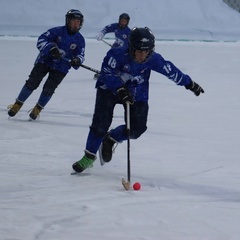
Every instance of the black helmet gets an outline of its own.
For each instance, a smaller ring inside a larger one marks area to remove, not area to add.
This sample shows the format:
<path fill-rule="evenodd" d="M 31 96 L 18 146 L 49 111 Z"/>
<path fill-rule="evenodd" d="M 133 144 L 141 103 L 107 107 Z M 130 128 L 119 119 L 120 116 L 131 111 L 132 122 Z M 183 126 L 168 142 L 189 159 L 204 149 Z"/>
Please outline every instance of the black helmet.
<path fill-rule="evenodd" d="M 65 16 L 65 21 L 66 19 L 65 23 L 68 30 L 70 34 L 74 34 L 80 30 L 82 28 L 84 20 L 84 16 L 83 15 L 79 10 L 72 9 L 68 11 Z M 80 25 L 78 29 L 76 30 L 78 31 L 73 31 L 69 28 L 69 24 L 70 20 L 72 20 L 73 19 L 79 19 L 80 21 Z"/>
<path fill-rule="evenodd" d="M 153 34 L 149 28 L 148 27 L 140 28 L 134 27 L 131 32 L 129 38 L 129 47 L 131 52 L 133 52 L 136 50 L 145 51 L 149 51 L 150 53 L 154 50 L 155 44 L 155 38 Z"/>
<path fill-rule="evenodd" d="M 119 26 L 120 24 L 120 20 L 122 19 L 126 19 L 127 21 L 127 25 L 123 27 L 126 27 L 129 23 L 130 19 L 130 16 L 126 13 L 122 13 L 119 17 Z M 120 25 L 120 27 L 121 27 L 121 26 Z"/>

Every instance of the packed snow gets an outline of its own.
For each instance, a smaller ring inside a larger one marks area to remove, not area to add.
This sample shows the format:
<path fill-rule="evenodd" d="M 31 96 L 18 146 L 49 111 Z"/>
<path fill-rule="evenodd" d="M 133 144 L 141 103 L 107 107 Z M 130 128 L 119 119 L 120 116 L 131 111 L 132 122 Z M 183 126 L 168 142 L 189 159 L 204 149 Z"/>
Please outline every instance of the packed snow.
<path fill-rule="evenodd" d="M 222 1 L 224 0 L 183 0 L 179 1 L 173 0 L 151 0 L 145 1 L 133 0 L 129 1 L 89 0 L 47 0 L 39 0 L 34 2 L 31 0 L 11 0 L 7 1 L 1 1 L 0 16 L 0 35 L 8 35 L 37 36 L 47 29 L 53 27 L 64 24 L 65 22 L 64 16 L 69 9 L 78 9 L 84 14 L 84 25 L 81 31 L 85 37 L 94 38 L 103 27 L 113 22 L 117 22 L 120 14 L 127 11 L 131 18 L 129 27 L 139 26 L 148 26 L 154 33 L 157 39 L 184 40 L 189 39 L 193 40 L 222 41 L 234 41 L 240 38 L 239 24 L 240 20 L 240 14 Z M 108 34 L 106 38 L 113 38 L 114 34 Z"/>

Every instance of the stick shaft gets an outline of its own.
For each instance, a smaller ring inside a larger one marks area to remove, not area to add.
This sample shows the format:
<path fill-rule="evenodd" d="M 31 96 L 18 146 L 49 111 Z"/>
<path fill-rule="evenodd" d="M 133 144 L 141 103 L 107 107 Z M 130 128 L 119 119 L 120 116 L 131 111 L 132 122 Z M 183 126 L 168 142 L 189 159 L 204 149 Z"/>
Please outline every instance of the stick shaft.
<path fill-rule="evenodd" d="M 112 46 L 112 45 L 103 39 L 101 41 L 110 46 L 111 48 Z"/>
<path fill-rule="evenodd" d="M 81 64 L 80 67 L 82 67 L 96 73 L 100 74 L 100 71 L 91 67 Z"/>
<path fill-rule="evenodd" d="M 126 103 L 127 117 L 127 138 L 128 136 L 127 143 L 127 175 L 128 181 L 130 184 L 131 176 L 130 161 L 130 103 L 128 102 Z"/>

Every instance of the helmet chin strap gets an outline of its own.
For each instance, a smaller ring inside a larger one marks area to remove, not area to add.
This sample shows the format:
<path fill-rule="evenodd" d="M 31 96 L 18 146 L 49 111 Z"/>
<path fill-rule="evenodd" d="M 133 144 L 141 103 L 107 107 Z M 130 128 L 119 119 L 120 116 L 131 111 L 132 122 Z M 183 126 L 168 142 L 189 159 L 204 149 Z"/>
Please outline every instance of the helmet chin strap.
<path fill-rule="evenodd" d="M 127 25 L 123 25 L 119 24 L 119 27 L 123 29 L 123 28 L 127 27 Z"/>
<path fill-rule="evenodd" d="M 77 33 L 79 30 L 80 29 L 76 27 L 72 27 L 74 28 L 71 28 L 71 32 L 73 33 Z"/>
<path fill-rule="evenodd" d="M 135 53 L 136 50 L 134 50 L 131 52 L 129 53 L 131 54 L 134 61 L 139 64 L 146 63 L 144 62 L 148 61 L 151 56 L 153 52 L 154 51 L 150 51 L 143 61 L 139 62 L 136 58 Z"/>
<path fill-rule="evenodd" d="M 79 33 L 80 27 L 71 27 L 70 24 L 70 20 L 71 22 L 70 18 L 67 24 L 67 28 L 68 32 L 69 35 L 73 35 L 77 33 L 78 31 Z"/>
<path fill-rule="evenodd" d="M 80 29 L 73 30 L 75 29 L 71 29 L 69 26 L 67 29 L 69 35 L 73 35 L 77 33 L 79 30 Z"/>

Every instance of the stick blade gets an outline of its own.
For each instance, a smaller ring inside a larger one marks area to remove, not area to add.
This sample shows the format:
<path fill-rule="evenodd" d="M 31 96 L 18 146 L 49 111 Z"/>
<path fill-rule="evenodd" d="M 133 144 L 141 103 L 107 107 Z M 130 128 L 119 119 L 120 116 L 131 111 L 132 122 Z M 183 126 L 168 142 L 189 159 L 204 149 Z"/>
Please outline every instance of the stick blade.
<path fill-rule="evenodd" d="M 122 184 L 126 191 L 127 189 L 127 191 L 130 190 L 130 182 L 125 180 L 126 179 L 122 178 Z"/>

